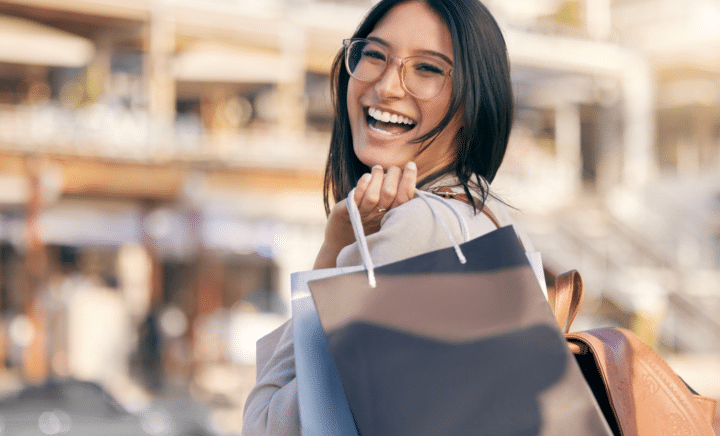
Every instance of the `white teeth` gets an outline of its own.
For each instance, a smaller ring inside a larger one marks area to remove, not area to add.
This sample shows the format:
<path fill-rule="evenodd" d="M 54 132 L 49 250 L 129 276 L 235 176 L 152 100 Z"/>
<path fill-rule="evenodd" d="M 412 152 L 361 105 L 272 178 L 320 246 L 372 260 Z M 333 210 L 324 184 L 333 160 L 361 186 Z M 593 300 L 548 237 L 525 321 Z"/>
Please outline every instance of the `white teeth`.
<path fill-rule="evenodd" d="M 371 106 L 368 110 L 368 115 L 374 119 L 386 123 L 413 125 L 415 124 L 413 121 L 406 117 L 399 115 L 395 114 L 391 114 L 388 112 L 384 112 Z"/>

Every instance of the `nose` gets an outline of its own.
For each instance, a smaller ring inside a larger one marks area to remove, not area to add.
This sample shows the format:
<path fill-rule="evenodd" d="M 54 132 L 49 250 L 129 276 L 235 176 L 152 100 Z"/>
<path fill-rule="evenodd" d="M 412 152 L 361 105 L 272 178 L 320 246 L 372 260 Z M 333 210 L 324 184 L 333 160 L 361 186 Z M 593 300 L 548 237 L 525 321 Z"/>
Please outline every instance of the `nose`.
<path fill-rule="evenodd" d="M 375 85 L 376 90 L 379 96 L 384 99 L 401 98 L 405 95 L 405 90 L 402 81 L 402 70 L 403 66 L 402 61 L 395 59 L 391 59 L 381 77 L 378 80 Z"/>

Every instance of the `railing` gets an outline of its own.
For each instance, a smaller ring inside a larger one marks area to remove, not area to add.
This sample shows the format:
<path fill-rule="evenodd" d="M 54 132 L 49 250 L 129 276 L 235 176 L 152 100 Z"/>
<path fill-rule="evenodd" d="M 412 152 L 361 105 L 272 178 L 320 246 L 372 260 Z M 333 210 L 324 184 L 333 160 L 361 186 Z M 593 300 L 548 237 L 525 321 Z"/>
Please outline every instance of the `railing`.
<path fill-rule="evenodd" d="M 590 306 L 593 300 L 608 298 L 618 304 L 628 313 L 635 311 L 638 306 L 650 304 L 653 300 L 658 303 L 664 316 L 659 333 L 659 343 L 671 351 L 720 352 L 720 271 L 704 271 L 679 264 L 677 256 L 667 249 L 671 236 L 659 235 L 655 238 L 640 234 L 627 226 L 602 207 L 602 202 L 597 198 L 588 197 L 581 200 L 585 206 L 562 211 L 546 219 L 545 230 L 542 235 L 530 235 L 537 249 L 541 251 L 548 267 L 562 269 L 578 269 L 583 275 L 586 287 L 586 301 Z M 645 289 L 649 292 L 642 295 L 636 292 Z"/>
<path fill-rule="evenodd" d="M 717 315 L 717 310 L 720 306 L 720 296 L 701 299 L 694 301 L 686 295 L 676 292 L 671 294 L 668 299 L 668 309 L 663 334 L 663 342 L 666 347 L 676 352 L 689 350 L 707 353 L 720 353 L 720 320 Z"/>
<path fill-rule="evenodd" d="M 0 148 L 37 153 L 56 153 L 132 160 L 146 162 L 160 162 L 172 160 L 205 160 L 220 161 L 228 165 L 274 167 L 295 167 L 319 170 L 324 166 L 330 135 L 323 132 L 283 132 L 272 125 L 254 128 L 209 132 L 204 129 L 196 116 L 179 116 L 174 125 L 169 126 L 156 122 L 144 110 L 129 110 L 124 107 L 104 104 L 96 104 L 82 108 L 70 109 L 54 102 L 37 105 L 0 106 Z"/>

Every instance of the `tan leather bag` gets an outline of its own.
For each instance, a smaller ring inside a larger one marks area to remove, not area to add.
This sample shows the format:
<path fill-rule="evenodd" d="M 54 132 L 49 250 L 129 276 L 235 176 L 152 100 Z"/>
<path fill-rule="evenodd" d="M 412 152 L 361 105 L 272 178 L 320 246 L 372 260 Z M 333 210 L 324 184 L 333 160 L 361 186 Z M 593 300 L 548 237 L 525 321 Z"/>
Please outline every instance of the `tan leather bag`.
<path fill-rule="evenodd" d="M 665 361 L 631 332 L 620 328 L 603 328 L 587 331 L 570 333 L 570 328 L 581 306 L 584 289 L 580 274 L 574 269 L 557 277 L 554 290 L 549 289 L 549 299 L 559 325 L 564 331 L 569 347 L 576 358 L 615 436 L 715 436 L 712 426 L 716 405 L 716 400 L 698 395 L 673 371 Z"/>

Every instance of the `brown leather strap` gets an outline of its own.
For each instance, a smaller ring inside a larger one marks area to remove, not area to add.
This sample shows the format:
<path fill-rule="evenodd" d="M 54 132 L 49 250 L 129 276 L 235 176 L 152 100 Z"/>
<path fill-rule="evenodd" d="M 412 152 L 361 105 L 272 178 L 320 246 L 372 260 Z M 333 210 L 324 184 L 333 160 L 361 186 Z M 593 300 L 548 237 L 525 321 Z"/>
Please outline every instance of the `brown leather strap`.
<path fill-rule="evenodd" d="M 454 193 L 450 187 L 441 187 L 431 192 L 437 195 L 441 196 L 445 198 L 453 198 L 468 204 L 472 205 L 467 195 L 463 193 Z M 487 216 L 496 227 L 496 228 L 500 228 L 501 226 L 499 222 L 492 212 L 487 207 L 483 207 L 481 212 Z"/>
<path fill-rule="evenodd" d="M 577 270 L 571 270 L 558 276 L 555 281 L 554 289 L 549 289 L 548 294 L 548 300 L 553 308 L 557 323 L 564 333 L 569 333 L 571 326 L 581 307 L 584 293 L 584 285 L 581 276 Z"/>
<path fill-rule="evenodd" d="M 492 212 L 487 207 L 483 207 L 482 211 L 481 212 L 487 216 L 496 227 L 496 228 L 500 228 L 501 227 L 498 221 Z"/>

